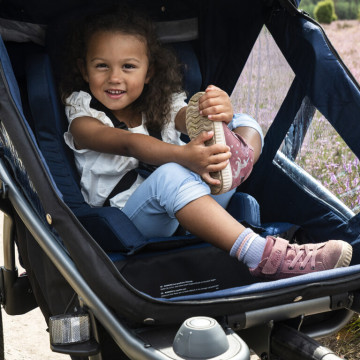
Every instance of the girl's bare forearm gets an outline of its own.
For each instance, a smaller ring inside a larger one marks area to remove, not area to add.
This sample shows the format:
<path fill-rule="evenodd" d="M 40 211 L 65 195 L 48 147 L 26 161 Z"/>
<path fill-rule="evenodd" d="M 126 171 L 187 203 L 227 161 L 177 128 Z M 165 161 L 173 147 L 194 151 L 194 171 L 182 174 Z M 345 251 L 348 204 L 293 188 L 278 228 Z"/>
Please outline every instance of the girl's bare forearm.
<path fill-rule="evenodd" d="M 77 149 L 89 149 L 99 152 L 123 156 L 132 157 L 144 162 L 155 165 L 161 165 L 168 162 L 176 162 L 183 164 L 181 153 L 182 153 L 181 146 L 166 143 L 155 138 L 144 134 L 132 133 L 129 131 L 109 127 L 102 124 L 96 119 L 88 117 L 74 119 L 70 129 L 76 145 Z"/>
<path fill-rule="evenodd" d="M 161 141 L 153 137 L 141 134 L 131 133 L 133 134 L 128 134 L 127 146 L 125 146 L 123 155 L 126 156 L 133 157 L 143 162 L 154 165 L 161 165 L 170 162 L 175 162 L 185 166 L 183 146 L 171 144 Z"/>
<path fill-rule="evenodd" d="M 186 123 L 185 121 L 186 117 L 186 111 L 187 107 L 184 107 L 180 109 L 175 118 L 175 126 L 177 130 L 184 134 L 187 134 Z"/>

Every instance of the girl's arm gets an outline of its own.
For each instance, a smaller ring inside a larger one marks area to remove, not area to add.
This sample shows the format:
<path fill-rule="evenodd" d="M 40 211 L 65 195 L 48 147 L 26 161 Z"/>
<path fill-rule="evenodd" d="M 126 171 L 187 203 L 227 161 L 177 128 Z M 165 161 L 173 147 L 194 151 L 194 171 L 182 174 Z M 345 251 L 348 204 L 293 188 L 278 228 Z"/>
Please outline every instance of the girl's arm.
<path fill-rule="evenodd" d="M 133 133 L 128 131 L 110 127 L 91 117 L 79 117 L 72 121 L 70 128 L 75 144 L 78 149 L 90 149 L 99 152 L 132 157 L 149 164 L 160 165 L 170 162 L 175 162 L 197 173 L 207 182 L 214 185 L 219 184 L 219 181 L 212 178 L 209 173 L 222 170 L 226 166 L 231 154 L 227 145 L 217 144 L 210 146 L 205 146 L 204 142 L 208 140 L 213 136 L 212 132 L 208 133 L 204 132 L 187 144 L 182 146 L 166 143 L 148 135 Z"/>

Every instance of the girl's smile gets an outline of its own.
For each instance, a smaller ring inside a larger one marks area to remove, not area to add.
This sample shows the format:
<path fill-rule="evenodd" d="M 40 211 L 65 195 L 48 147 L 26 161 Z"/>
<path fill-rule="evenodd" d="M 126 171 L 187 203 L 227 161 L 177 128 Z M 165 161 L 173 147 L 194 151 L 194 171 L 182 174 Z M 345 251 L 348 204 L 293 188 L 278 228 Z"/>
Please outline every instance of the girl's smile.
<path fill-rule="evenodd" d="M 107 93 L 110 98 L 114 99 L 118 99 L 126 93 L 125 91 L 121 90 L 114 90 L 110 89 L 105 91 Z"/>
<path fill-rule="evenodd" d="M 114 33 L 105 31 L 101 31 L 94 34 L 89 40 L 85 63 L 79 60 L 79 64 L 84 80 L 88 82 L 90 90 L 94 97 L 114 113 L 115 116 L 126 123 L 129 115 L 129 106 L 141 96 L 144 86 L 150 81 L 149 70 L 149 65 L 146 42 L 137 36 L 125 34 L 120 32 Z"/>

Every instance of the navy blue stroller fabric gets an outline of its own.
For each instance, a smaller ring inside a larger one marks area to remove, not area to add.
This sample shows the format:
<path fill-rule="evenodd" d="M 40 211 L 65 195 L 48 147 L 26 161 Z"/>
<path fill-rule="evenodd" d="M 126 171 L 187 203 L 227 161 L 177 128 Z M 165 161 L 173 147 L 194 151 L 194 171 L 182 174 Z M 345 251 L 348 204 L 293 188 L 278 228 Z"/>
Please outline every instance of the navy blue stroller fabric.
<path fill-rule="evenodd" d="M 328 51 L 321 33 L 303 18 L 299 17 L 294 18 L 282 8 L 278 12 L 265 11 L 261 0 L 254 0 L 249 6 L 245 21 L 239 24 L 237 15 L 244 11 L 239 2 L 226 1 L 219 4 L 215 1 L 207 2 L 208 6 L 199 16 L 199 37 L 204 41 L 199 49 L 202 85 L 213 83 L 231 91 L 246 59 L 246 54 L 252 46 L 262 26 L 266 23 L 295 72 L 296 78 L 265 140 L 265 147 L 262 156 L 249 180 L 242 185 L 230 206 L 235 216 L 261 227 L 266 223 L 273 223 L 270 228 L 279 228 L 283 223 L 294 224 L 306 230 L 308 237 L 321 240 L 334 236 L 350 241 L 355 245 L 355 253 L 359 253 L 358 245 L 359 223 L 358 217 L 349 220 L 341 216 L 327 205 L 313 197 L 295 183 L 280 169 L 273 164 L 273 159 L 305 96 L 309 97 L 314 105 L 325 113 L 357 156 L 360 152 L 356 137 L 343 122 L 344 117 L 358 129 L 359 99 L 359 89 L 338 61 Z M 51 138 L 47 138 L 47 129 L 39 128 L 36 140 L 22 113 L 20 95 L 3 45 L 0 50 L 1 63 L 6 72 L 1 75 L 7 82 L 1 85 L 1 113 L 4 123 L 39 194 L 44 214 L 52 214 L 54 230 L 63 241 L 83 276 L 98 294 L 104 295 L 105 302 L 119 314 L 141 322 L 150 312 L 159 323 L 168 323 L 201 312 L 213 316 L 239 312 L 239 304 L 245 309 L 290 302 L 297 296 L 302 286 L 317 293 L 326 293 L 331 288 L 348 290 L 351 286 L 345 280 L 357 281 L 358 266 L 342 269 L 271 283 L 261 283 L 226 289 L 210 294 L 186 296 L 170 301 L 153 297 L 139 291 L 125 280 L 108 257 L 80 224 L 79 219 L 85 225 L 85 217 L 89 222 L 89 230 L 92 223 L 92 216 L 99 217 L 98 210 L 88 209 L 79 195 L 79 187 L 70 185 L 76 180 L 76 174 L 71 164 L 65 169 L 72 178 L 62 177 L 61 167 L 52 170 L 52 165 L 47 169 L 42 157 L 41 150 L 56 162 L 56 154 L 63 154 L 62 143 L 53 143 L 53 136 L 58 137 L 63 128 L 52 125 Z M 117 250 L 131 239 L 130 250 L 136 250 L 144 244 L 144 239 L 122 218 L 118 229 L 125 238 L 113 250 Z M 32 66 L 43 68 L 45 78 L 49 77 L 48 59 L 29 59 L 29 81 L 34 73 Z M 327 71 L 338 72 L 341 82 L 340 90 L 335 85 L 327 82 Z M 44 85 L 49 97 L 50 112 L 58 107 L 53 102 L 56 91 Z M 41 82 L 36 79 L 28 84 L 29 94 L 40 90 Z M 222 11 L 212 32 L 210 18 L 215 10 Z M 237 199 L 245 200 L 244 209 L 250 209 L 248 217 L 238 213 L 240 206 Z M 222 38 L 215 50 L 212 43 L 204 37 L 208 30 L 208 37 Z M 33 116 L 37 118 L 44 101 L 41 96 Z M 59 175 L 58 190 L 54 185 L 50 172 Z M 334 68 L 321 70 L 330 56 Z M 309 58 L 307 67 L 302 66 L 310 48 L 314 56 Z M 65 300 L 52 308 L 64 309 L 67 305 Z M 328 284 L 320 289 L 314 284 L 318 281 Z M 256 293 L 258 297 L 256 302 L 251 298 L 250 293 Z M 7 101 L 8 92 L 13 97 L 14 103 Z M 227 296 L 234 296 L 233 301 L 223 301 Z M 320 97 L 326 87 L 326 101 Z M 200 299 L 214 299 L 202 304 Z M 140 279 L 145 272 L 134 274 Z M 302 29 L 312 30 L 304 35 Z M 49 302 L 58 302 L 49 296 Z M 118 257 L 119 263 L 127 260 Z M 67 199 L 69 205 L 64 204 L 63 199 Z M 353 262 L 359 262 L 357 254 Z M 40 151 L 36 145 L 37 140 L 40 144 Z M 48 118 L 40 120 L 45 124 Z M 147 262 L 145 256 L 140 259 Z M 56 114 L 54 119 L 61 119 Z M 139 258 L 133 257 L 134 263 Z M 342 97 L 339 91 L 347 96 Z M 242 196 L 243 191 L 249 194 Z"/>

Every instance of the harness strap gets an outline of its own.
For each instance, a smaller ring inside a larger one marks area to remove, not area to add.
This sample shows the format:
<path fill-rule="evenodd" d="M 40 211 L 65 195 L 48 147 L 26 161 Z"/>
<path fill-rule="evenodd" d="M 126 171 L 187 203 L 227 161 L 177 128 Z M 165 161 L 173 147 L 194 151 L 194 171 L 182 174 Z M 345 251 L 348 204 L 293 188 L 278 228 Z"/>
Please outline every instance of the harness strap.
<path fill-rule="evenodd" d="M 136 180 L 138 175 L 137 171 L 134 169 L 129 171 L 120 179 L 120 180 L 115 186 L 104 202 L 103 206 L 110 206 L 110 199 L 116 195 L 130 188 Z"/>
<path fill-rule="evenodd" d="M 106 115 L 112 122 L 115 128 L 119 128 L 124 130 L 128 130 L 128 129 L 127 125 L 123 122 L 119 121 L 114 114 L 101 103 L 95 98 L 92 95 L 92 98 L 90 102 L 90 107 L 96 110 L 104 112 Z"/>

